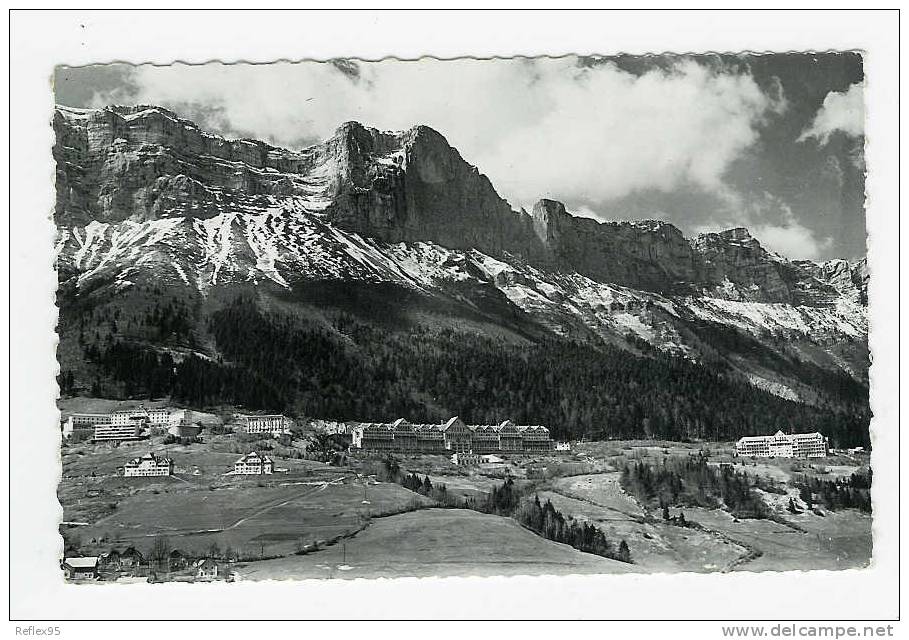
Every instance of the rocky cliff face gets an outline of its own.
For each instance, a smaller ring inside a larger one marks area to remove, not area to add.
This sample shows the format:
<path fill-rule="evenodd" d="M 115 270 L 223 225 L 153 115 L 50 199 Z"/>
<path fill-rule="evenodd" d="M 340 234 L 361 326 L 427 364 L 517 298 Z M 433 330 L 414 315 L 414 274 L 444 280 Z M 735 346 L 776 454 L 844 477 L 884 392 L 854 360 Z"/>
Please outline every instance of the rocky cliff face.
<path fill-rule="evenodd" d="M 557 259 L 561 267 L 576 271 L 599 281 L 668 294 L 705 294 L 729 300 L 817 305 L 833 304 L 841 291 L 821 269 L 807 268 L 800 262 L 791 262 L 766 250 L 743 227 L 716 233 L 703 234 L 689 242 L 675 226 L 661 221 L 602 222 L 571 216 L 560 202 L 542 199 L 534 207 L 532 216 L 535 233 Z"/>
<path fill-rule="evenodd" d="M 550 200 L 541 200 L 534 206 L 532 215 L 535 233 L 554 254 L 563 268 L 574 270 L 600 281 L 660 292 L 693 292 L 699 278 L 699 261 L 691 246 L 677 228 L 670 224 L 657 221 L 601 223 L 591 219 L 573 217 L 567 213 L 562 203 Z"/>
<path fill-rule="evenodd" d="M 326 161 L 325 149 L 317 147 L 298 153 L 276 148 L 257 141 L 245 140 L 230 141 L 206 133 L 162 107 L 136 106 L 89 110 L 57 109 L 53 123 L 57 139 L 53 153 L 57 164 L 57 221 L 62 224 L 85 224 L 91 221 L 151 220 L 183 214 L 204 218 L 226 210 L 236 201 L 259 195 L 300 195 L 313 193 L 313 180 L 307 177 Z"/>
<path fill-rule="evenodd" d="M 867 259 L 863 258 L 854 264 L 842 259 L 836 259 L 822 262 L 806 261 L 795 261 L 798 266 L 846 298 L 858 302 L 863 305 L 867 305 L 867 290 L 869 277 L 867 267 Z"/>
<path fill-rule="evenodd" d="M 492 255 L 516 257 L 541 268 L 579 273 L 598 281 L 666 294 L 707 294 L 726 299 L 803 304 L 829 304 L 847 280 L 832 266 L 824 268 L 789 262 L 766 251 L 744 228 L 703 235 L 690 243 L 674 225 L 657 221 L 603 223 L 570 215 L 560 202 L 541 199 L 530 214 L 514 211 L 497 193 L 487 177 L 463 159 L 440 133 L 421 125 L 400 133 L 383 132 L 352 122 L 344 123 L 329 140 L 298 152 L 251 140 L 227 140 L 207 133 L 165 109 L 153 106 L 113 107 L 97 110 L 57 109 L 53 124 L 58 139 L 53 151 L 57 164 L 57 221 L 64 228 L 90 224 L 150 221 L 185 216 L 200 220 L 237 212 L 265 210 L 279 198 L 291 198 L 306 211 L 322 214 L 325 221 L 338 228 L 391 243 L 425 241 L 456 249 L 476 249 Z"/>
<path fill-rule="evenodd" d="M 454 248 L 474 247 L 496 253 L 508 252 L 531 259 L 542 259 L 546 253 L 533 235 L 529 217 L 515 212 L 496 192 L 489 180 L 470 164 L 437 132 L 427 127 L 419 126 L 401 134 L 389 135 L 348 122 L 338 132 L 330 143 L 338 169 L 338 179 L 333 193 L 334 201 L 327 211 L 333 223 L 343 228 L 391 242 L 412 241 L 430 241 Z"/>
<path fill-rule="evenodd" d="M 312 210 L 324 210 L 329 221 L 336 226 L 391 242 L 426 240 L 457 248 L 473 247 L 541 259 L 546 253 L 532 233 L 530 217 L 513 211 L 483 174 L 463 159 L 438 132 L 422 125 L 402 133 L 385 133 L 353 122 L 344 123 L 328 141 L 298 152 L 280 149 L 258 141 L 244 140 L 229 141 L 206 133 L 166 109 L 151 106 L 115 107 L 89 111 L 58 108 L 53 123 L 58 140 L 53 152 L 58 165 L 56 217 L 61 224 L 86 224 L 93 221 L 150 220 L 183 214 L 205 219 L 255 201 L 256 196 L 297 196 L 309 198 Z"/>

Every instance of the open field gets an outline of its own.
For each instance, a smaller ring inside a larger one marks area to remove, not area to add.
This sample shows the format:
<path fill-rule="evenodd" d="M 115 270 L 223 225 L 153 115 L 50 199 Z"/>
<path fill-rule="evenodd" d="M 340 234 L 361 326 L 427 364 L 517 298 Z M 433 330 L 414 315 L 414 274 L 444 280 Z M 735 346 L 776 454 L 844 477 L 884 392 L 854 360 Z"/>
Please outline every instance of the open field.
<path fill-rule="evenodd" d="M 624 573 L 636 571 L 636 566 L 577 551 L 568 546 L 548 541 L 523 528 L 511 519 L 464 510 L 448 509 L 428 509 L 374 520 L 367 529 L 345 542 L 307 555 L 237 565 L 236 570 L 241 579 L 366 578 L 411 576 L 421 577 L 467 575 L 473 576 L 570 574 L 575 573 Z"/>
<path fill-rule="evenodd" d="M 436 474 L 430 475 L 430 480 L 434 485 L 443 484 L 449 494 L 475 498 L 490 493 L 494 487 L 501 486 L 504 481 L 500 478 L 490 477 L 477 473 L 467 475 L 446 475 Z M 526 480 L 518 479 L 514 481 L 517 488 L 527 486 L 531 483 Z"/>
<path fill-rule="evenodd" d="M 590 474 L 554 479 L 551 484 L 554 490 L 567 496 L 576 498 L 613 511 L 621 516 L 641 519 L 645 515 L 642 507 L 635 499 L 625 493 L 619 485 L 619 472 L 609 472 L 600 474 Z"/>
<path fill-rule="evenodd" d="M 608 539 L 617 543 L 624 539 L 628 545 L 635 565 L 651 572 L 708 572 L 724 570 L 727 566 L 747 553 L 747 549 L 706 532 L 674 526 L 659 520 L 645 520 L 628 516 L 620 512 L 551 492 L 540 492 L 540 500 L 551 500 L 554 507 L 565 515 L 580 521 L 585 521 L 603 530 Z"/>
<path fill-rule="evenodd" d="M 846 465 L 826 466 L 823 461 L 812 462 L 778 459 L 767 461 L 740 461 L 735 470 L 781 483 L 788 492 L 782 495 L 759 492 L 778 518 L 793 525 L 789 526 L 772 520 L 736 519 L 720 509 L 683 508 L 686 518 L 703 526 L 708 532 L 663 523 L 658 513 L 645 518 L 645 511 L 637 501 L 621 489 L 618 472 L 557 478 L 548 483 L 549 491 L 540 491 L 540 499 L 551 499 L 555 507 L 565 514 L 597 525 L 612 540 L 626 539 L 635 562 L 652 571 L 673 571 L 839 569 L 865 566 L 870 561 L 872 540 L 870 515 L 849 509 L 826 513 L 826 517 L 809 512 L 793 515 L 785 510 L 790 495 L 798 499 L 798 490 L 785 486 L 794 472 L 831 477 L 850 475 L 860 467 Z M 657 462 L 664 455 L 661 447 L 659 453 L 648 452 Z M 756 559 L 747 559 L 750 549 L 762 554 Z"/>
<path fill-rule="evenodd" d="M 694 508 L 685 510 L 686 518 L 709 529 L 723 533 L 731 539 L 750 546 L 763 552 L 760 557 L 735 567 L 742 571 L 843 569 L 867 566 L 870 560 L 872 547 L 871 516 L 852 510 L 828 512 L 826 518 L 809 513 L 785 518 L 803 531 L 769 520 L 743 519 L 737 522 L 727 512 Z"/>
<path fill-rule="evenodd" d="M 404 510 L 416 505 L 430 504 L 429 500 L 393 484 L 381 484 L 364 487 L 358 484 L 308 484 L 297 485 L 190 491 L 173 494 L 140 493 L 123 500 L 113 514 L 78 532 L 83 541 L 104 539 L 99 548 L 132 544 L 144 552 L 151 547 L 155 536 L 166 535 L 173 546 L 189 553 L 204 553 L 215 543 L 222 550 L 229 548 L 244 555 L 280 555 L 294 552 L 303 546 L 353 532 L 363 526 L 370 517 Z"/>
<path fill-rule="evenodd" d="M 277 467 L 287 469 L 288 473 L 276 474 L 262 478 L 226 475 L 241 454 L 227 450 L 233 443 L 220 436 L 213 436 L 214 442 L 164 445 L 159 437 L 136 442 L 126 442 L 115 445 L 106 443 L 94 444 L 86 442 L 62 448 L 61 457 L 63 478 L 58 488 L 58 497 L 64 509 L 63 522 L 93 522 L 110 515 L 124 501 L 136 495 L 181 494 L 194 491 L 210 491 L 214 489 L 250 489 L 262 483 L 273 485 L 303 481 L 331 482 L 350 474 L 344 469 L 330 466 L 324 463 L 296 458 L 284 458 L 269 451 Z M 174 462 L 174 473 L 173 477 L 147 478 L 124 478 L 117 472 L 129 459 L 140 456 L 147 452 L 170 457 Z"/>

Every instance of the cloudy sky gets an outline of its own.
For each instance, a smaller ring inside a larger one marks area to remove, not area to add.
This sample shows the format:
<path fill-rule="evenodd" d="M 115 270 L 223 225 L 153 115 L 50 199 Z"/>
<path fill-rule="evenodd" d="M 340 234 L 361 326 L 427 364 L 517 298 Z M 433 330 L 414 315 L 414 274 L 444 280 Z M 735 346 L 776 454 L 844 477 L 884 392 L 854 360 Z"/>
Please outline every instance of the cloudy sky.
<path fill-rule="evenodd" d="M 541 196 L 562 200 L 572 213 L 605 220 L 655 218 L 671 221 L 688 234 L 746 225 L 765 246 L 793 258 L 856 258 L 865 255 L 863 97 L 864 78 L 859 54 L 782 54 L 759 56 L 676 56 L 438 61 L 344 61 L 243 65 L 151 66 L 107 65 L 58 69 L 55 75 L 56 102 L 75 107 L 146 103 L 163 105 L 209 130 L 230 137 L 252 137 L 290 148 L 301 148 L 327 138 L 343 121 L 354 120 L 385 130 L 401 130 L 422 123 L 433 127 L 484 173 L 515 208 L 529 208 Z"/>

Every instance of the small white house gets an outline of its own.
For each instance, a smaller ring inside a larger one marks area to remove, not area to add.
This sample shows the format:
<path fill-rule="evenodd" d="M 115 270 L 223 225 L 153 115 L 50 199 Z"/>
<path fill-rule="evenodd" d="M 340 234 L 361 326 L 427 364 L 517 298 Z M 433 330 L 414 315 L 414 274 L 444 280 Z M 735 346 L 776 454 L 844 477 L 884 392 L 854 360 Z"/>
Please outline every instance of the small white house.
<path fill-rule="evenodd" d="M 220 567 L 216 561 L 210 558 L 206 558 L 197 561 L 193 564 L 196 570 L 196 577 L 200 579 L 218 579 Z"/>
<path fill-rule="evenodd" d="M 475 454 L 471 452 L 459 452 L 452 455 L 450 459 L 455 464 L 459 466 L 476 466 L 480 464 L 481 458 L 480 454 Z"/>
<path fill-rule="evenodd" d="M 261 455 L 254 451 L 244 455 L 235 462 L 233 473 L 239 475 L 255 475 L 272 474 L 274 470 L 274 464 L 272 459 L 266 455 Z"/>
<path fill-rule="evenodd" d="M 555 445 L 555 451 L 567 452 L 571 451 L 571 446 L 570 442 L 557 442 Z"/>

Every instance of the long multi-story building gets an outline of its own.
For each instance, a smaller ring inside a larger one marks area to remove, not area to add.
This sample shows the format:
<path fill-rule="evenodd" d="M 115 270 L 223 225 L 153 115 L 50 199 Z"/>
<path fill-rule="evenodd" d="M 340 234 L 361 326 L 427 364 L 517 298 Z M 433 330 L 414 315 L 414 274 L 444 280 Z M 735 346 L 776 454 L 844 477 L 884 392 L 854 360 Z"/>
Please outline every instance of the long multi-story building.
<path fill-rule="evenodd" d="M 139 439 L 141 434 L 141 424 L 134 422 L 126 424 L 107 424 L 97 425 L 94 430 L 93 441 L 122 441 Z"/>
<path fill-rule="evenodd" d="M 98 414 L 80 413 L 67 416 L 62 422 L 62 437 L 67 440 L 72 438 L 80 440 L 92 437 L 96 426 L 101 425 L 110 424 L 111 419 L 109 414 Z"/>
<path fill-rule="evenodd" d="M 364 423 L 353 429 L 352 448 L 365 451 L 382 452 L 417 452 L 430 453 L 434 452 L 473 453 L 478 454 L 494 452 L 515 453 L 549 451 L 552 447 L 549 430 L 542 426 L 521 426 L 505 421 L 497 425 L 467 425 L 457 415 L 443 424 L 411 424 L 400 418 L 392 423 Z"/>
<path fill-rule="evenodd" d="M 110 414 L 84 413 L 76 413 L 69 416 L 68 420 L 72 425 L 72 427 L 77 429 L 82 428 L 93 428 L 97 425 L 102 424 L 111 424 L 111 418 Z"/>
<path fill-rule="evenodd" d="M 764 436 L 749 436 L 740 438 L 736 443 L 736 455 L 755 457 L 800 457 L 815 458 L 826 457 L 828 453 L 828 445 L 827 438 L 818 432 L 795 434 L 785 434 L 778 430 L 775 434 Z"/>
<path fill-rule="evenodd" d="M 92 437 L 97 427 L 122 427 L 127 428 L 121 433 L 131 433 L 133 428 L 137 426 L 141 428 L 147 425 L 153 427 L 163 427 L 186 426 L 192 424 L 193 418 L 193 410 L 185 409 L 173 409 L 169 407 L 146 409 L 142 404 L 135 407 L 115 410 L 108 413 L 76 413 L 65 416 L 62 421 L 63 438 L 68 439 L 74 436 Z M 108 440 L 113 439 L 129 439 L 134 436 L 122 437 L 113 437 L 113 433 L 120 433 L 119 429 L 100 429 L 101 437 L 96 439 Z"/>
<path fill-rule="evenodd" d="M 283 415 L 257 415 L 235 414 L 235 419 L 240 426 L 240 430 L 249 434 L 264 434 L 281 435 L 289 433 L 293 422 L 291 419 Z"/>
<path fill-rule="evenodd" d="M 123 475 L 127 477 L 148 477 L 169 476 L 173 474 L 173 462 L 170 458 L 164 457 L 160 457 L 155 454 L 150 452 L 140 457 L 134 458 L 125 464 L 123 470 Z"/>

